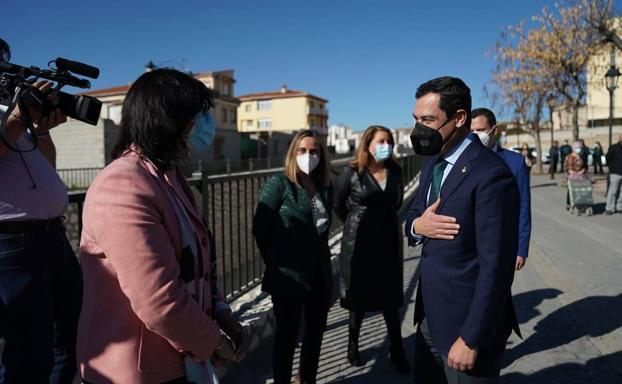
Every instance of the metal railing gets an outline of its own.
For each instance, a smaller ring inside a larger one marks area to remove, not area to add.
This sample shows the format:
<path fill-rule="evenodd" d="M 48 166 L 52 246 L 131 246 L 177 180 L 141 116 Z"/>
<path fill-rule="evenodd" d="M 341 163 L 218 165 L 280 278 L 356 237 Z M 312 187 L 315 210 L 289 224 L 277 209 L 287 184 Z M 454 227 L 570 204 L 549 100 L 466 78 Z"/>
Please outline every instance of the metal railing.
<path fill-rule="evenodd" d="M 57 172 L 60 177 L 63 181 L 68 190 L 74 190 L 87 189 L 96 176 L 103 168 L 78 168 L 74 169 L 58 169 Z"/>
<path fill-rule="evenodd" d="M 264 270 L 264 266 L 252 234 L 252 221 L 260 189 L 267 180 L 281 169 L 272 169 L 268 170 L 187 179 L 195 193 L 201 196 L 197 200 L 203 212 L 203 216 L 214 236 L 217 259 L 217 278 L 222 294 L 229 300 L 233 300 L 256 286 L 260 281 Z M 69 196 L 70 206 L 67 216 L 66 226 L 71 243 L 77 245 L 82 227 L 81 221 L 85 192 L 71 192 Z M 398 161 L 404 172 L 405 185 L 416 177 L 421 167 L 421 158 L 414 156 L 398 157 Z M 342 224 L 333 213 L 333 223 L 330 229 L 331 236 L 341 231 Z M 347 159 L 333 161 L 333 166 L 344 164 Z"/>

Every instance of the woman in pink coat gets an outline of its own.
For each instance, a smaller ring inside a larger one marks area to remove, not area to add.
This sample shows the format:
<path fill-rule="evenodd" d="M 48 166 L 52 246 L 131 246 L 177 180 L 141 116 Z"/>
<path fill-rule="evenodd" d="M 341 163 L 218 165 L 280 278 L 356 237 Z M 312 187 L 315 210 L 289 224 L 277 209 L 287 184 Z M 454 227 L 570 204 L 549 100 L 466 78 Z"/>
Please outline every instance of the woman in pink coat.
<path fill-rule="evenodd" d="M 185 383 L 189 371 L 208 372 L 210 358 L 231 359 L 241 341 L 241 327 L 234 319 L 229 308 L 217 291 L 212 269 L 214 255 L 210 253 L 210 236 L 194 200 L 190 189 L 178 167 L 191 148 L 199 152 L 208 146 L 214 135 L 214 124 L 208 112 L 212 105 L 211 94 L 203 83 L 181 72 L 169 69 L 159 69 L 141 75 L 128 91 L 123 106 L 120 137 L 113 154 L 116 159 L 99 174 L 88 191 L 83 210 L 83 227 L 80 249 L 84 280 L 84 299 L 79 323 L 77 353 L 82 378 L 88 383 Z"/>

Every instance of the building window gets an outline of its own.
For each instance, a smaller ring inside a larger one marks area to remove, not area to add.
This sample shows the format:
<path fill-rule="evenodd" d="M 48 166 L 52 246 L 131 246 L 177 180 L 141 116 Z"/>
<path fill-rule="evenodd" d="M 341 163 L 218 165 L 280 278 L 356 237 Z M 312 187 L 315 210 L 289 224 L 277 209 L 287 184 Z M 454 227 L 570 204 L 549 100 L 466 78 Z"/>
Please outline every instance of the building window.
<path fill-rule="evenodd" d="M 226 108 L 222 108 L 221 111 L 221 122 L 226 123 L 227 121 L 227 110 Z"/>
<path fill-rule="evenodd" d="M 251 104 L 247 104 L 245 107 L 245 112 L 251 112 L 252 110 L 252 106 Z"/>
<path fill-rule="evenodd" d="M 253 128 L 253 120 L 246 120 L 245 123 L 246 129 L 250 129 L 249 130 Z"/>
<path fill-rule="evenodd" d="M 231 88 L 229 84 L 224 84 L 223 88 L 223 92 L 225 96 L 230 96 L 231 94 Z"/>
<path fill-rule="evenodd" d="M 224 159 L 224 139 L 218 137 L 214 139 L 213 147 L 214 159 Z"/>
<path fill-rule="evenodd" d="M 258 119 L 258 128 L 261 129 L 270 129 L 272 126 L 272 119 L 268 118 L 264 118 L 262 119 Z"/>
<path fill-rule="evenodd" d="M 237 120 L 236 111 L 235 109 L 229 109 L 229 122 L 232 123 L 236 123 Z"/>
<path fill-rule="evenodd" d="M 257 102 L 257 110 L 270 110 L 271 108 L 271 100 L 263 100 Z"/>

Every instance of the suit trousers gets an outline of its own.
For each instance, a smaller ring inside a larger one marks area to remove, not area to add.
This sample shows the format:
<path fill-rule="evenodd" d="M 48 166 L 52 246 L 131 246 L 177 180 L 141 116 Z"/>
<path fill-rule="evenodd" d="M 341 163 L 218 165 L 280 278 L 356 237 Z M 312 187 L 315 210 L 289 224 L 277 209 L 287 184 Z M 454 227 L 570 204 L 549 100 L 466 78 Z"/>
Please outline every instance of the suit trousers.
<path fill-rule="evenodd" d="M 551 158 L 550 162 L 549 173 L 553 176 L 557 171 L 558 157 L 555 156 Z"/>
<path fill-rule="evenodd" d="M 272 296 L 272 300 L 276 323 L 273 356 L 273 371 L 275 384 L 287 384 L 291 383 L 293 359 L 298 337 L 298 333 L 302 317 L 304 314 L 305 325 L 304 334 L 302 342 L 299 373 L 303 383 L 315 383 L 318 369 L 320 352 L 323 335 L 326 328 L 330 299 L 329 295 L 322 283 L 318 281 L 306 297 Z"/>
<path fill-rule="evenodd" d="M 417 330 L 415 342 L 415 362 L 414 366 L 415 384 L 494 384 L 499 383 L 500 369 L 503 356 L 503 348 L 499 351 L 479 350 L 475 368 L 470 371 L 462 372 L 449 367 L 447 357 L 440 354 L 435 347 L 428 326 L 427 321 L 424 317 Z"/>

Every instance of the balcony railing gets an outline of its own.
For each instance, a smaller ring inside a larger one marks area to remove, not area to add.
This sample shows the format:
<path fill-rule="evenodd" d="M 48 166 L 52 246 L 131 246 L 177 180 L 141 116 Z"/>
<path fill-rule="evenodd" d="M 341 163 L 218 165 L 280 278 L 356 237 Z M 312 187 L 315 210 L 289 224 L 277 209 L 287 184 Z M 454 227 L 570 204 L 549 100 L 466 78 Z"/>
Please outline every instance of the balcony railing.
<path fill-rule="evenodd" d="M 229 300 L 233 300 L 258 285 L 265 269 L 252 235 L 252 220 L 261 187 L 271 176 L 282 169 L 268 170 L 217 176 L 206 176 L 202 178 L 192 178 L 188 180 L 194 190 L 200 194 L 199 204 L 210 229 L 214 235 L 217 261 L 217 279 L 222 293 Z M 67 219 L 65 224 L 70 241 L 76 250 L 82 227 L 82 211 L 86 192 L 70 192 L 69 198 L 70 206 L 66 215 Z M 421 169 L 421 158 L 416 156 L 405 156 L 397 159 L 403 169 L 405 184 L 414 179 Z M 330 229 L 331 236 L 341 231 L 342 224 L 333 213 L 333 223 Z M 347 159 L 333 161 L 334 166 L 344 164 Z"/>
<path fill-rule="evenodd" d="M 311 114 L 324 116 L 328 116 L 328 108 L 323 108 L 311 107 L 307 106 L 307 114 Z"/>

